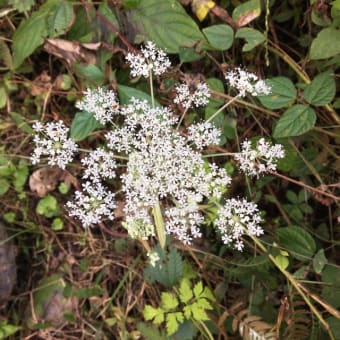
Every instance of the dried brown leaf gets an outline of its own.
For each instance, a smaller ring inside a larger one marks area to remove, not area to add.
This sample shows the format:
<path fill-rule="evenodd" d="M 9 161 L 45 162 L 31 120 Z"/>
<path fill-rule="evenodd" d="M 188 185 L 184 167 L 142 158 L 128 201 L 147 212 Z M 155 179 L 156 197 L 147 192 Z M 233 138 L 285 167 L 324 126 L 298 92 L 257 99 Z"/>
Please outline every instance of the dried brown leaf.
<path fill-rule="evenodd" d="M 72 64 L 75 62 L 86 65 L 96 63 L 96 55 L 93 51 L 98 49 L 101 45 L 101 43 L 87 44 L 82 45 L 78 42 L 70 41 L 62 39 L 46 39 L 44 46 L 45 50 L 49 53 L 65 60 L 70 64 Z"/>
<path fill-rule="evenodd" d="M 242 27 L 246 25 L 257 18 L 260 14 L 260 12 L 256 10 L 252 10 L 254 11 L 250 11 L 243 14 L 238 17 L 237 22 L 238 27 Z"/>

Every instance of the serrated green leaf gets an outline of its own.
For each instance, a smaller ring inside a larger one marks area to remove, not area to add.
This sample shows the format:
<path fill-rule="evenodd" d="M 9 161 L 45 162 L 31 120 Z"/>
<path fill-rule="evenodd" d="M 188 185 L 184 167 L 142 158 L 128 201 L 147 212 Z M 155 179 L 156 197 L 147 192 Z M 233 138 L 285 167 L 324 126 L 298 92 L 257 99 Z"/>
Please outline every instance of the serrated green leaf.
<path fill-rule="evenodd" d="M 335 96 L 336 90 L 336 84 L 333 76 L 328 72 L 323 72 L 314 78 L 312 82 L 307 86 L 304 92 L 304 97 L 307 102 L 316 106 L 322 106 L 327 104 L 331 102 Z"/>
<path fill-rule="evenodd" d="M 21 22 L 18 28 L 15 32 L 13 36 L 13 42 L 12 46 L 13 54 L 13 65 L 14 69 L 18 68 L 26 58 L 34 52 L 36 48 L 43 44 L 44 40 L 48 33 L 47 30 L 46 19 L 49 12 L 45 10 L 41 10 L 34 13 L 26 20 Z"/>
<path fill-rule="evenodd" d="M 70 130 L 70 137 L 76 141 L 80 141 L 87 137 L 88 136 L 95 130 L 102 127 L 102 125 L 95 119 L 93 114 L 85 111 L 81 112 L 77 112 L 72 122 Z"/>
<path fill-rule="evenodd" d="M 234 33 L 232 28 L 228 25 L 225 25 L 221 24 L 219 25 L 213 25 L 206 28 L 202 30 L 207 39 L 209 43 L 214 49 L 222 51 L 228 49 L 232 46 L 234 37 Z"/>
<path fill-rule="evenodd" d="M 169 279 L 171 279 L 171 286 L 175 285 L 182 276 L 183 268 L 183 263 L 181 255 L 179 253 L 176 248 L 172 248 L 170 251 L 169 256 L 169 261 L 167 265 L 168 275 L 169 275 Z"/>
<path fill-rule="evenodd" d="M 319 274 L 321 273 L 325 266 L 328 262 L 327 258 L 325 256 L 324 249 L 320 249 L 316 254 L 313 259 L 313 268 L 316 273 Z"/>
<path fill-rule="evenodd" d="M 135 8 L 127 12 L 128 17 L 129 15 L 131 21 L 136 27 L 138 32 L 146 37 L 147 40 L 151 40 L 159 47 L 166 50 L 167 53 L 179 53 L 179 48 L 181 47 L 193 45 L 199 41 L 204 41 L 205 40 L 197 25 L 186 12 L 177 0 L 144 0 Z"/>
<path fill-rule="evenodd" d="M 160 308 L 155 308 L 150 305 L 146 305 L 143 311 L 143 315 L 146 321 L 155 319 L 154 320 L 153 322 L 156 324 L 161 324 L 164 320 L 164 311 Z"/>
<path fill-rule="evenodd" d="M 266 40 L 265 36 L 260 31 L 250 28 L 244 27 L 246 28 L 242 28 L 238 29 L 235 35 L 235 38 L 241 38 L 246 40 L 246 42 L 242 48 L 242 52 L 247 52 L 251 50 L 262 43 Z"/>
<path fill-rule="evenodd" d="M 195 297 L 198 298 L 201 294 L 203 291 L 203 286 L 202 281 L 200 281 L 194 286 L 193 290 Z"/>
<path fill-rule="evenodd" d="M 213 309 L 212 305 L 210 303 L 207 299 L 203 298 L 199 298 L 197 301 L 198 305 L 199 304 L 202 309 L 211 310 Z"/>
<path fill-rule="evenodd" d="M 182 303 L 186 304 L 187 302 L 193 298 L 193 293 L 191 288 L 190 281 L 186 279 L 182 279 L 180 284 L 179 293 L 179 297 Z"/>
<path fill-rule="evenodd" d="M 302 228 L 298 226 L 288 226 L 290 227 L 280 228 L 276 229 L 276 233 L 282 246 L 291 253 L 291 255 L 299 260 L 304 261 L 309 261 L 314 254 L 316 250 L 316 245 L 315 241 L 311 235 L 307 231 Z"/>
<path fill-rule="evenodd" d="M 201 308 L 200 304 L 196 302 L 191 305 L 191 309 L 192 315 L 195 320 L 200 321 L 209 320 L 209 318 L 207 314 L 203 308 Z"/>
<path fill-rule="evenodd" d="M 318 60 L 330 58 L 335 56 L 340 53 L 340 43 L 339 45 L 340 37 L 340 30 L 333 27 L 328 27 L 323 29 L 319 32 L 317 36 L 312 42 L 310 52 L 310 60 Z"/>
<path fill-rule="evenodd" d="M 193 305 L 186 305 L 188 306 L 184 306 L 183 311 L 185 317 L 188 321 L 190 319 L 192 314 L 191 310 L 191 306 Z"/>
<path fill-rule="evenodd" d="M 167 292 L 163 292 L 161 295 L 161 299 L 162 309 L 166 310 L 167 311 L 174 309 L 178 306 L 179 303 L 177 297 L 172 294 Z"/>
<path fill-rule="evenodd" d="M 301 135 L 312 129 L 315 125 L 316 120 L 316 116 L 315 111 L 311 108 L 307 106 L 299 104 L 296 104 L 284 112 L 277 123 L 274 129 L 273 134 L 273 138 L 281 138 Z"/>
<path fill-rule="evenodd" d="M 61 1 L 61 2 L 57 4 L 49 11 L 47 19 L 47 25 L 48 33 L 49 37 L 55 37 L 65 33 L 72 23 L 74 19 L 73 7 L 70 3 Z"/>
<path fill-rule="evenodd" d="M 264 96 L 258 96 L 257 98 L 260 100 L 261 104 L 270 109 L 279 109 L 290 105 L 296 98 L 296 93 L 297 95 L 296 89 L 294 85 L 290 79 L 285 77 L 276 77 L 265 80 L 266 84 L 271 87 L 271 94 Z"/>
<path fill-rule="evenodd" d="M 204 287 L 204 289 L 201 295 L 199 296 L 202 298 L 206 298 L 211 301 L 215 301 L 216 300 L 214 295 L 208 287 Z"/>
<path fill-rule="evenodd" d="M 183 315 L 181 312 L 176 312 L 172 313 L 168 313 L 166 317 L 166 325 L 167 333 L 169 336 L 173 334 L 178 330 L 179 324 L 180 322 L 181 324 L 184 320 Z"/>

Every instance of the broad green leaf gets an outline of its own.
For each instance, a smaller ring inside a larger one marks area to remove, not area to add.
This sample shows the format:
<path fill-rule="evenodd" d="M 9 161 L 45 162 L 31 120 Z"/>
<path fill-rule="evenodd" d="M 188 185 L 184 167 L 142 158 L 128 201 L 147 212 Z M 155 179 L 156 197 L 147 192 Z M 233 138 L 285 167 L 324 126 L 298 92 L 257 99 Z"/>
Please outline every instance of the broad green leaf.
<path fill-rule="evenodd" d="M 290 79 L 285 77 L 276 77 L 265 80 L 265 83 L 271 87 L 271 94 L 264 96 L 258 96 L 260 101 L 266 108 L 273 109 L 279 109 L 290 105 L 296 98 L 296 89 L 294 85 Z"/>
<path fill-rule="evenodd" d="M 320 249 L 316 254 L 313 259 L 313 267 L 314 271 L 318 274 L 320 274 L 325 266 L 328 262 L 327 258 L 325 256 L 324 249 Z"/>
<path fill-rule="evenodd" d="M 0 61 L 2 61 L 5 66 L 9 69 L 12 69 L 13 67 L 13 61 L 11 53 L 9 48 L 5 41 L 1 40 L 0 41 Z M 0 103 L 0 107 L 1 109 L 1 105 Z M 1 98 L 0 101 L 1 103 Z"/>
<path fill-rule="evenodd" d="M 113 11 L 106 3 L 102 3 L 99 7 L 98 11 L 111 23 L 118 29 L 119 29 L 119 23 Z M 105 37 L 105 42 L 111 44 L 113 44 L 114 41 L 117 35 L 118 34 L 114 32 L 110 32 L 112 31 L 107 29 L 109 28 L 101 22 L 100 18 L 98 18 L 99 22 L 98 24 L 98 28 L 102 30 L 102 33 Z"/>
<path fill-rule="evenodd" d="M 80 141 L 84 139 L 97 129 L 101 128 L 103 126 L 95 119 L 93 114 L 85 111 L 81 111 L 83 112 L 77 112 L 72 122 L 70 130 L 70 137 L 76 141 Z"/>
<path fill-rule="evenodd" d="M 190 285 L 190 281 L 186 279 L 182 279 L 180 285 L 179 291 L 179 295 L 181 302 L 185 304 L 190 300 L 193 298 L 193 293 Z"/>
<path fill-rule="evenodd" d="M 158 327 L 141 322 L 138 322 L 137 324 L 137 328 L 138 330 L 144 338 L 144 339 L 153 340 L 168 340 L 168 339 L 163 331 L 158 329 Z"/>
<path fill-rule="evenodd" d="M 49 11 L 47 19 L 47 25 L 48 33 L 49 37 L 55 37 L 65 33 L 72 23 L 74 19 L 73 7 L 70 3 L 61 1 L 61 2 L 57 4 Z"/>
<path fill-rule="evenodd" d="M 278 237 L 280 242 L 280 246 L 282 246 L 288 250 L 291 254 L 291 255 L 299 260 L 304 261 L 309 261 L 314 254 L 316 250 L 316 244 L 312 236 L 304 229 L 298 226 L 291 226 L 287 227 L 281 228 L 276 229 L 276 233 Z"/>
<path fill-rule="evenodd" d="M 35 3 L 35 0 L 7 0 L 8 4 L 14 7 L 14 9 L 20 12 L 28 12 Z"/>
<path fill-rule="evenodd" d="M 238 29 L 235 35 L 235 38 L 241 38 L 246 40 L 246 42 L 242 48 L 242 52 L 247 52 L 251 50 L 265 41 L 265 37 L 260 31 L 250 28 L 241 28 L 239 29 Z"/>
<path fill-rule="evenodd" d="M 316 120 L 316 116 L 315 111 L 311 108 L 305 105 L 297 104 L 286 110 L 280 118 L 275 127 L 273 133 L 273 138 L 281 138 L 294 136 L 298 136 L 310 130 L 314 127 Z"/>
<path fill-rule="evenodd" d="M 322 282 L 326 283 L 322 290 L 322 297 L 335 308 L 339 308 L 340 306 L 340 269 L 330 263 L 325 265 L 325 267 L 322 272 L 322 278 L 321 276 Z"/>
<path fill-rule="evenodd" d="M 169 336 L 173 334 L 178 330 L 179 324 L 180 322 L 181 324 L 184 320 L 183 314 L 180 312 L 176 312 L 172 313 L 168 313 L 166 317 L 166 325 L 167 333 Z"/>
<path fill-rule="evenodd" d="M 202 55 L 196 52 L 194 48 L 179 47 L 179 54 L 180 62 L 182 63 L 187 62 L 191 62 L 196 61 L 202 58 Z"/>
<path fill-rule="evenodd" d="M 119 100 L 122 105 L 126 105 L 130 104 L 130 101 L 132 97 L 142 100 L 147 100 L 147 101 L 151 106 L 152 101 L 150 95 L 144 92 L 134 88 L 123 85 L 118 85 L 117 87 L 118 97 L 119 95 Z M 155 106 L 160 106 L 160 104 L 155 101 Z"/>
<path fill-rule="evenodd" d="M 5 194 L 9 189 L 10 188 L 10 184 L 7 179 L 1 178 L 0 179 L 0 196 Z"/>
<path fill-rule="evenodd" d="M 163 309 L 168 311 L 174 309 L 178 306 L 179 303 L 177 298 L 172 294 L 167 292 L 163 292 L 161 295 L 161 299 L 162 307 Z"/>
<path fill-rule="evenodd" d="M 22 63 L 24 59 L 31 55 L 36 49 L 38 47 L 43 44 L 44 40 L 48 33 L 47 30 L 46 19 L 49 12 L 45 10 L 41 10 L 34 13 L 26 20 L 21 22 L 18 28 L 15 32 L 13 36 L 13 42 L 12 46 L 13 54 L 13 65 L 14 69 L 18 68 Z"/>
<path fill-rule="evenodd" d="M 78 65 L 74 65 L 74 68 L 85 77 L 93 82 L 97 85 L 99 85 L 99 86 L 103 84 L 105 80 L 105 75 L 103 71 L 97 66 L 93 64 L 88 64 L 90 65 L 82 66 Z"/>
<path fill-rule="evenodd" d="M 233 42 L 234 33 L 232 28 L 228 25 L 225 25 L 221 24 L 219 25 L 213 25 L 206 28 L 202 30 L 207 39 L 209 43 L 214 49 L 222 51 L 228 49 L 232 46 Z"/>
<path fill-rule="evenodd" d="M 145 40 L 151 40 L 160 48 L 165 49 L 167 53 L 178 53 L 180 47 L 193 45 L 199 41 L 203 41 L 205 40 L 197 25 L 186 12 L 177 0 L 142 0 L 139 6 L 127 12 L 131 22 L 135 25 L 139 33 L 145 36 Z"/>
<path fill-rule="evenodd" d="M 235 8 L 232 14 L 232 18 L 236 21 L 239 27 L 241 27 L 246 25 L 250 22 L 258 17 L 261 13 L 261 5 L 260 0 L 251 0 L 242 3 Z"/>
<path fill-rule="evenodd" d="M 322 106 L 327 104 L 331 102 L 335 95 L 336 91 L 336 84 L 333 76 L 328 72 L 323 72 L 314 78 L 312 82 L 307 86 L 304 92 L 304 97 L 307 102 L 316 106 Z"/>
<path fill-rule="evenodd" d="M 55 218 L 52 223 L 51 225 L 51 229 L 57 231 L 62 230 L 64 227 L 64 223 L 62 219 L 60 218 Z"/>
<path fill-rule="evenodd" d="M 330 58 L 335 56 L 340 53 L 340 43 L 339 45 L 340 37 L 340 30 L 333 27 L 328 27 L 323 29 L 319 32 L 317 36 L 312 42 L 310 52 L 310 60 L 318 60 Z"/>

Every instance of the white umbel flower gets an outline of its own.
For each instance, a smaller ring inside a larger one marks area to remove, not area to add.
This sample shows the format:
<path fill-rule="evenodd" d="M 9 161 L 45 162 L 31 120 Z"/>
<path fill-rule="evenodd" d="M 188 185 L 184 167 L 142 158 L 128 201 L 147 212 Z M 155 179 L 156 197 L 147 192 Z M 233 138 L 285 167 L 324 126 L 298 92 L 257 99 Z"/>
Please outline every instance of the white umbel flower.
<path fill-rule="evenodd" d="M 83 183 L 83 191 L 76 191 L 74 201 L 70 201 L 66 203 L 70 216 L 73 216 L 79 219 L 85 228 L 93 224 L 97 224 L 102 222 L 103 218 L 114 219 L 114 210 L 116 206 L 114 202 L 114 194 L 105 188 L 102 184 L 97 182 L 95 183 L 87 181 L 88 182 Z"/>
<path fill-rule="evenodd" d="M 95 119 L 104 125 L 111 120 L 113 115 L 119 113 L 119 104 L 117 100 L 116 95 L 112 90 L 107 90 L 101 87 L 94 89 L 87 88 L 84 93 L 84 98 L 80 101 L 76 103 L 76 107 L 81 110 L 89 112 L 94 114 Z"/>
<path fill-rule="evenodd" d="M 204 106 L 208 104 L 211 95 L 208 87 L 206 83 L 200 82 L 193 88 L 195 89 L 191 89 L 188 84 L 181 84 L 176 87 L 176 96 L 174 99 L 174 103 L 182 105 L 186 110 L 194 106 L 197 107 Z"/>
<path fill-rule="evenodd" d="M 137 77 L 141 76 L 147 78 L 148 78 L 150 74 L 150 69 L 156 75 L 160 75 L 166 72 L 171 65 L 170 61 L 165 52 L 162 50 L 156 47 L 154 43 L 150 41 L 148 41 L 145 46 L 141 48 L 141 54 L 128 53 L 126 57 L 126 61 L 130 64 L 131 74 L 132 77 Z"/>
<path fill-rule="evenodd" d="M 188 140 L 193 142 L 197 148 L 200 150 L 207 146 L 212 145 L 218 145 L 220 142 L 221 130 L 215 127 L 212 123 L 208 122 L 203 122 L 190 125 L 188 129 Z"/>
<path fill-rule="evenodd" d="M 235 70 L 230 71 L 225 74 L 225 78 L 227 81 L 230 87 L 237 89 L 239 97 L 244 97 L 248 94 L 253 95 L 251 96 L 267 95 L 271 93 L 271 87 L 265 84 L 264 80 L 259 80 L 258 76 L 255 74 L 247 71 L 240 68 L 233 69 Z"/>
<path fill-rule="evenodd" d="M 267 142 L 264 138 L 260 138 L 256 144 L 255 148 L 253 148 L 251 142 L 247 140 L 243 141 L 241 145 L 241 152 L 236 154 L 235 154 L 234 158 L 239 162 L 239 167 L 241 171 L 250 176 L 254 176 L 258 177 L 263 174 L 269 171 L 275 171 L 277 163 L 279 159 L 284 158 L 285 154 L 282 144 L 277 144 L 273 145 L 269 142 Z"/>
<path fill-rule="evenodd" d="M 32 164 L 38 164 L 42 156 L 47 156 L 48 164 L 52 166 L 56 165 L 62 169 L 65 169 L 66 165 L 72 161 L 75 153 L 78 149 L 77 144 L 72 139 L 68 138 L 68 132 L 69 130 L 62 121 L 50 122 L 45 125 L 39 122 L 35 123 L 32 128 L 37 132 L 33 139 L 35 146 L 31 159 Z"/>
<path fill-rule="evenodd" d="M 261 218 L 256 204 L 252 202 L 249 202 L 244 199 L 237 199 L 233 198 L 226 201 L 223 207 L 220 208 L 218 212 L 218 217 L 215 223 L 221 234 L 224 244 L 229 245 L 240 251 L 245 247 L 241 236 L 246 235 L 259 236 L 263 234 L 263 230 L 260 226 Z"/>

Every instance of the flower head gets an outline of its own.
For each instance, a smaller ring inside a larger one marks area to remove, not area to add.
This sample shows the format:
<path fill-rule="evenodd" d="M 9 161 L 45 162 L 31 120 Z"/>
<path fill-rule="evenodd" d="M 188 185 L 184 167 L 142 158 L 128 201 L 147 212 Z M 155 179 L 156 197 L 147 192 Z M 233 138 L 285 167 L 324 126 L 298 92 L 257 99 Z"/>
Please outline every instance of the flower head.
<path fill-rule="evenodd" d="M 284 158 L 285 154 L 284 150 L 281 144 L 277 144 L 273 145 L 269 142 L 262 138 L 258 140 L 255 148 L 252 148 L 252 145 L 250 141 L 246 140 L 241 144 L 241 152 L 234 156 L 237 161 L 239 161 L 239 167 L 242 171 L 248 175 L 258 177 L 262 174 L 269 171 L 275 171 L 278 159 Z"/>
<path fill-rule="evenodd" d="M 119 113 L 119 104 L 116 97 L 115 93 L 111 90 L 107 90 L 100 87 L 93 90 L 89 88 L 84 92 L 84 98 L 80 101 L 75 104 L 77 108 L 94 114 L 95 119 L 99 121 L 103 125 L 112 119 L 112 115 Z"/>
<path fill-rule="evenodd" d="M 32 164 L 37 164 L 42 156 L 47 156 L 48 164 L 52 166 L 55 165 L 65 170 L 66 165 L 72 161 L 74 154 L 78 148 L 76 143 L 71 139 L 67 137 L 69 129 L 64 124 L 61 120 L 57 122 L 50 122 L 45 125 L 39 122 L 38 122 L 33 125 L 33 129 L 37 132 L 33 139 L 35 146 L 31 159 Z"/>
<path fill-rule="evenodd" d="M 215 144 L 217 146 L 220 142 L 221 130 L 215 127 L 212 123 L 208 122 L 203 122 L 201 123 L 193 124 L 189 126 L 188 131 L 188 140 L 193 142 L 196 146 L 198 149 L 202 149 L 207 146 Z"/>
<path fill-rule="evenodd" d="M 174 103 L 183 105 L 183 107 L 187 109 L 193 106 L 198 107 L 207 105 L 209 101 L 211 95 L 208 87 L 206 83 L 200 82 L 193 88 L 195 89 L 191 89 L 188 84 L 182 84 L 176 87 L 176 92 L 177 94 L 174 100 Z"/>
<path fill-rule="evenodd" d="M 231 71 L 230 71 L 225 74 L 225 78 L 229 84 L 229 86 L 236 89 L 239 93 L 238 95 L 241 97 L 245 97 L 247 93 L 253 96 L 266 95 L 271 94 L 271 89 L 263 80 L 259 80 L 258 76 L 254 73 L 248 72 L 240 68 L 237 68 Z"/>
<path fill-rule="evenodd" d="M 75 197 L 73 202 L 70 201 L 66 203 L 66 205 L 69 211 L 69 215 L 77 217 L 82 223 L 84 227 L 88 227 L 92 224 L 96 224 L 102 221 L 103 217 L 107 217 L 108 219 L 113 220 L 114 218 L 114 210 L 115 206 L 114 199 L 114 194 L 106 189 L 101 183 L 97 182 L 93 183 L 93 182 L 88 181 L 83 184 L 83 191 L 75 191 Z"/>
<path fill-rule="evenodd" d="M 156 75 L 160 75 L 166 72 L 171 65 L 170 61 L 164 51 L 156 47 L 154 43 L 150 41 L 148 41 L 145 46 L 141 48 L 141 54 L 128 53 L 126 57 L 126 61 L 130 64 L 131 72 L 132 77 L 137 77 L 142 76 L 148 78 L 150 74 L 150 69 Z"/>
<path fill-rule="evenodd" d="M 232 198 L 226 201 L 224 206 L 219 209 L 218 213 L 218 217 L 215 223 L 221 234 L 223 242 L 227 245 L 233 246 L 238 250 L 242 251 L 244 244 L 242 238 L 243 235 L 248 235 L 259 236 L 263 233 L 263 229 L 259 226 L 261 219 L 256 203 L 249 202 L 244 199 L 241 200 Z"/>

